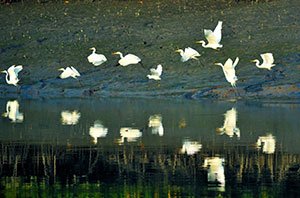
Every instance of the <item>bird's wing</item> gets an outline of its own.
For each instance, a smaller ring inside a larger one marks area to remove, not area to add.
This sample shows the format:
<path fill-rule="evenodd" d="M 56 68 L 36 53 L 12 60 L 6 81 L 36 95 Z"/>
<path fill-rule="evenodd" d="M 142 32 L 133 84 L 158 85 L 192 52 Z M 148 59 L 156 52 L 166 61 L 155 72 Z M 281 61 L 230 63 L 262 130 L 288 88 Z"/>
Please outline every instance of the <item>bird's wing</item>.
<path fill-rule="evenodd" d="M 162 73 L 162 69 L 163 71 L 162 66 L 163 65 L 158 65 L 156 71 L 159 77 Z"/>
<path fill-rule="evenodd" d="M 239 61 L 239 57 L 236 57 L 236 58 L 233 64 L 233 68 L 235 68 L 237 65 Z"/>
<path fill-rule="evenodd" d="M 71 69 L 75 74 L 76 76 L 80 76 L 80 73 L 72 66 L 71 65 Z"/>
<path fill-rule="evenodd" d="M 217 40 L 216 36 L 214 34 L 211 30 L 204 29 L 204 33 L 207 40 L 210 44 L 214 44 L 218 43 Z"/>
<path fill-rule="evenodd" d="M 124 58 L 128 59 L 129 60 L 138 62 L 142 60 L 137 56 L 132 54 L 127 54 Z"/>
<path fill-rule="evenodd" d="M 224 69 L 228 69 L 233 67 L 233 62 L 231 58 L 228 58 L 224 65 Z"/>
<path fill-rule="evenodd" d="M 17 76 L 18 74 L 23 68 L 23 66 L 21 65 L 19 65 L 14 68 L 14 72 L 15 72 Z"/>
<path fill-rule="evenodd" d="M 272 53 L 264 53 L 266 54 L 261 54 L 262 60 L 263 58 L 263 63 L 269 64 L 273 64 L 274 60 L 273 55 Z"/>
<path fill-rule="evenodd" d="M 200 55 L 197 51 L 190 47 L 187 48 L 186 47 L 184 52 L 187 56 L 191 57 L 194 56 L 200 56 Z"/>
<path fill-rule="evenodd" d="M 216 39 L 216 40 L 218 44 L 221 40 L 222 36 L 221 32 L 222 28 L 222 21 L 218 21 L 218 23 L 216 27 L 217 28 L 215 28 L 213 33 Z"/>

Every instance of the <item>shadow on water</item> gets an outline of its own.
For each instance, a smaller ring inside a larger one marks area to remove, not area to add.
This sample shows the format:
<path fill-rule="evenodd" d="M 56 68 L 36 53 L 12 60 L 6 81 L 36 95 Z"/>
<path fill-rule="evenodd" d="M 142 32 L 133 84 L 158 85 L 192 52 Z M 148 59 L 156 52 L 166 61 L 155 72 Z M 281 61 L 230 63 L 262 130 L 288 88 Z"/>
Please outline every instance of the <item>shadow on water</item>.
<path fill-rule="evenodd" d="M 263 195 L 280 196 L 284 194 L 299 195 L 295 189 L 299 187 L 300 150 L 295 146 L 299 144 L 299 124 L 297 120 L 300 113 L 299 103 L 267 102 L 207 102 L 156 100 L 134 100 L 112 99 L 110 100 L 84 100 L 20 101 L 16 100 L 0 101 L 0 111 L 4 112 L 0 121 L 0 175 L 1 193 L 5 196 L 33 196 L 37 194 L 44 196 L 50 195 L 55 196 L 62 194 L 67 197 L 80 196 L 146 196 L 184 196 L 247 196 L 258 197 Z"/>

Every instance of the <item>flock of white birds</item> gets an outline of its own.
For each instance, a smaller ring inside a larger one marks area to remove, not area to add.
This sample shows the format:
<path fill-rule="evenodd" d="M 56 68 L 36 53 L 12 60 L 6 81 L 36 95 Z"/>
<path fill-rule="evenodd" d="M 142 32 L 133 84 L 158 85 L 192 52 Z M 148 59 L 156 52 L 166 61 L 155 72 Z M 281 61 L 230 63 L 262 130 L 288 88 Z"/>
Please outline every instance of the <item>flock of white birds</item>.
<path fill-rule="evenodd" d="M 215 31 L 204 29 L 204 34 L 207 42 L 206 44 L 204 40 L 198 41 L 195 42 L 203 45 L 201 46 L 205 48 L 210 48 L 216 50 L 224 46 L 220 44 L 222 36 L 222 21 L 218 21 L 218 23 L 214 30 Z M 238 79 L 236 75 L 235 69 L 240 59 L 236 56 L 235 62 L 229 57 L 224 64 L 220 63 L 215 63 L 215 65 L 221 66 L 226 79 L 231 85 L 232 87 L 236 88 L 236 82 Z M 13 65 L 6 70 L 2 71 L 2 73 L 6 73 L 6 82 L 16 86 L 19 81 L 18 74 L 23 68 L 22 64 L 17 66 Z M 113 54 L 121 56 L 120 57 L 118 64 L 122 66 L 126 66 L 140 63 L 142 66 L 141 60 L 139 57 L 133 54 L 128 54 L 124 56 L 121 52 L 114 52 Z M 257 67 L 266 69 L 271 70 L 272 67 L 275 66 L 274 62 L 273 53 L 265 53 L 260 55 L 263 61 L 261 65 L 259 59 L 252 60 L 252 62 L 255 62 Z M 179 49 L 174 52 L 180 53 L 182 62 L 185 62 L 191 59 L 197 59 L 201 56 L 194 48 L 188 47 L 183 50 Z M 99 66 L 108 60 L 105 55 L 96 53 L 96 49 L 97 48 L 93 47 L 89 49 L 93 52 L 87 58 L 88 62 L 89 62 L 95 66 Z M 80 77 L 80 73 L 72 66 L 71 67 L 61 68 L 58 70 L 62 72 L 59 77 L 63 79 L 71 77 L 77 79 L 77 77 Z M 146 75 L 150 79 L 157 80 L 161 80 L 163 68 L 160 63 L 156 68 L 150 68 L 150 74 Z"/>

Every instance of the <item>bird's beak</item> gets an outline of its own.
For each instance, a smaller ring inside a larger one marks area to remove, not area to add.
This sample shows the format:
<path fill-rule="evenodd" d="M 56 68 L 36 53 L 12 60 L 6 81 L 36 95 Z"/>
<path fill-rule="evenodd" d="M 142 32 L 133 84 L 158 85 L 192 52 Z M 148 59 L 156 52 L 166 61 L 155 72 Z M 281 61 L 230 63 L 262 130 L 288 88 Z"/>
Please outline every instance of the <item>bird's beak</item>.
<path fill-rule="evenodd" d="M 201 41 L 197 41 L 194 43 L 201 43 Z"/>
<path fill-rule="evenodd" d="M 1 71 L 1 73 L 5 73 L 5 71 Z"/>
<path fill-rule="evenodd" d="M 93 50 L 93 48 L 89 48 L 89 50 Z"/>
<path fill-rule="evenodd" d="M 178 50 L 175 50 L 175 52 L 180 52 L 179 48 Z"/>
<path fill-rule="evenodd" d="M 251 60 L 250 62 L 255 62 L 255 60 Z"/>
<path fill-rule="evenodd" d="M 115 55 L 118 53 L 116 52 L 111 53 L 114 55 Z"/>
<path fill-rule="evenodd" d="M 58 71 L 63 71 L 63 68 L 59 68 Z"/>

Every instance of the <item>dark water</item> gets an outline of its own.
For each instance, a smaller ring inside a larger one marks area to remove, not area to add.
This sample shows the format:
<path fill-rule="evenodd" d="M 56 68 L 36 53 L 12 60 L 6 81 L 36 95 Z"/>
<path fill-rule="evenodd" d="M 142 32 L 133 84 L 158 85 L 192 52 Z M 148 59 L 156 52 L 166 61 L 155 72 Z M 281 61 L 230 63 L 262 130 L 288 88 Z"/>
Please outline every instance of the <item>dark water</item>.
<path fill-rule="evenodd" d="M 0 120 L 0 191 L 2 196 L 11 197 L 33 197 L 44 196 L 67 197 L 210 197 L 216 196 L 225 197 L 279 197 L 283 195 L 297 196 L 300 178 L 298 173 L 300 166 L 299 130 L 300 104 L 281 102 L 209 102 L 158 100 L 106 99 L 104 100 L 60 100 L 42 101 L 0 100 L 0 109 L 2 116 Z"/>

